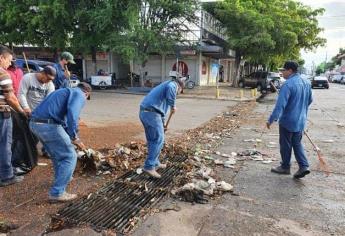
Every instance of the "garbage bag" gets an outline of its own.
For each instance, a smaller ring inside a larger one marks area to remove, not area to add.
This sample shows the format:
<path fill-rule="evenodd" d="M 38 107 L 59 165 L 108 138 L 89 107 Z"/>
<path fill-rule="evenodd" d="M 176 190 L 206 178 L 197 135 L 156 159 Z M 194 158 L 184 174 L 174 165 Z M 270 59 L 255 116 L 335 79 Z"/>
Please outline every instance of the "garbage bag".
<path fill-rule="evenodd" d="M 38 140 L 31 131 L 29 127 L 29 122 L 27 118 L 22 114 L 16 112 L 12 112 L 13 129 L 12 142 L 12 165 L 15 167 L 19 167 L 24 170 L 29 171 L 33 169 L 37 165 L 38 159 L 38 154 L 36 146 L 38 142 Z"/>

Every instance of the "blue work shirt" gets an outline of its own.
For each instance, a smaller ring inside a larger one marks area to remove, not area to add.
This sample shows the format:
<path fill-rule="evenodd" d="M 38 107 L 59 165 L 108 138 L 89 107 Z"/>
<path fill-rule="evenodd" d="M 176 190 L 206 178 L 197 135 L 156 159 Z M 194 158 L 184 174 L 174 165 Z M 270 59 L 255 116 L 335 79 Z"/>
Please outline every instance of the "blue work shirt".
<path fill-rule="evenodd" d="M 152 108 L 162 115 L 162 119 L 164 120 L 165 115 L 166 115 L 170 108 L 175 107 L 175 104 L 178 87 L 177 83 L 173 81 L 169 80 L 169 81 L 164 82 L 154 88 L 146 95 L 141 103 L 140 107 L 144 109 L 147 108 Z"/>
<path fill-rule="evenodd" d="M 299 132 L 304 130 L 306 124 L 308 109 L 309 106 L 312 102 L 312 96 L 311 85 L 310 81 L 301 78 L 299 74 L 291 74 L 281 88 L 278 97 L 274 110 L 269 118 L 268 123 L 272 123 L 275 121 L 279 120 L 279 124 L 291 132 Z"/>
<path fill-rule="evenodd" d="M 32 113 L 32 118 L 41 119 L 53 119 L 57 124 L 61 124 L 65 129 L 68 134 L 72 140 L 78 138 L 78 128 L 79 118 L 81 111 L 85 104 L 86 100 L 85 93 L 79 88 L 63 88 L 53 92 L 45 98 Z"/>
<path fill-rule="evenodd" d="M 66 88 L 69 87 L 68 78 L 64 75 L 65 70 L 61 65 L 60 63 L 57 63 L 52 66 L 56 69 L 56 75 L 54 80 L 53 81 L 55 88 L 55 90 L 62 88 Z"/>

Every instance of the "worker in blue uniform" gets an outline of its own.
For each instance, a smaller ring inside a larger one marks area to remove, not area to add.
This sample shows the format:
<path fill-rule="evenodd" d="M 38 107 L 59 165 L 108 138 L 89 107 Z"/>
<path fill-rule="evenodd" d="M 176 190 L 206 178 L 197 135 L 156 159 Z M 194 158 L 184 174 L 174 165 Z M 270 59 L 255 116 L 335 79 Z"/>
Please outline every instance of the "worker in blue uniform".
<path fill-rule="evenodd" d="M 164 142 L 164 132 L 166 127 L 164 127 L 165 118 L 168 112 L 175 113 L 176 109 L 176 98 L 177 94 L 183 92 L 184 84 L 184 78 L 175 77 L 171 80 L 162 83 L 156 87 L 151 90 L 147 96 L 143 100 L 140 105 L 140 112 L 139 116 L 142 123 L 144 127 L 147 143 L 148 152 L 147 157 L 144 164 L 143 171 L 155 178 L 160 178 L 161 176 L 157 171 L 157 169 L 162 168 L 166 168 L 166 164 L 160 163 L 159 158 Z"/>

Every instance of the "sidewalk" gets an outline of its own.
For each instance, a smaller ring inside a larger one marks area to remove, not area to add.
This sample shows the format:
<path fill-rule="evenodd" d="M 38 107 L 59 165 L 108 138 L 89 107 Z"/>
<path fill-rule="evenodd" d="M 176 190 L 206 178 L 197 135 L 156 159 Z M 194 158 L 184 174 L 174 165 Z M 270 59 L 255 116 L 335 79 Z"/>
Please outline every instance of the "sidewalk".
<path fill-rule="evenodd" d="M 239 102 L 244 101 L 251 101 L 256 99 L 262 94 L 259 92 L 257 92 L 256 96 L 253 96 L 251 89 L 247 88 L 244 89 L 240 88 L 235 88 L 226 83 L 221 83 L 218 88 L 219 92 L 219 96 L 217 99 L 216 95 L 217 93 L 216 86 L 198 86 L 192 89 L 184 89 L 184 93 L 179 95 L 179 98 L 190 98 L 203 99 L 216 100 L 235 101 Z M 140 95 L 144 95 L 148 93 L 150 89 L 145 87 L 146 88 L 133 87 L 135 88 L 121 89 L 97 90 L 94 91 L 97 92 L 110 93 L 129 94 Z M 243 93 L 241 98 L 241 90 Z"/>
<path fill-rule="evenodd" d="M 256 96 L 253 96 L 252 93 L 251 89 L 236 88 L 232 87 L 228 84 L 224 83 L 222 83 L 218 86 L 219 94 L 219 100 L 241 101 L 251 101 L 256 99 L 262 94 L 258 92 L 257 92 Z M 199 86 L 192 89 L 184 89 L 184 93 L 178 96 L 185 98 L 196 98 L 213 99 L 217 99 L 216 97 L 217 93 L 216 86 Z M 243 91 L 242 98 L 241 95 L 241 91 Z"/>

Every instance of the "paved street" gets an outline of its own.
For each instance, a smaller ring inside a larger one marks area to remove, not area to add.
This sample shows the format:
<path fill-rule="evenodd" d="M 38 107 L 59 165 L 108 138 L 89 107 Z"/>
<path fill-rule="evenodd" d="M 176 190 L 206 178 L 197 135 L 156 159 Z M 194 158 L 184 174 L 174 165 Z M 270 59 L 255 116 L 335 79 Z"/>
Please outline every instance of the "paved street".
<path fill-rule="evenodd" d="M 109 124 L 128 122 L 136 123 L 141 125 L 139 118 L 139 105 L 144 96 L 145 95 L 139 95 L 123 94 L 107 92 L 104 93 L 100 92 L 94 92 L 92 98 L 87 104 L 82 114 L 82 118 L 88 126 L 105 126 Z M 169 126 L 169 130 L 168 134 L 176 134 L 188 129 L 192 129 L 197 127 L 206 122 L 230 106 L 232 106 L 237 103 L 233 101 L 188 98 L 177 98 L 177 111 L 174 115 Z"/>
<path fill-rule="evenodd" d="M 328 177 L 317 170 L 317 159 L 311 145 L 305 140 L 308 156 L 311 161 L 312 173 L 301 181 L 294 181 L 291 176 L 278 176 L 270 172 L 271 167 L 279 164 L 279 153 L 278 146 L 268 147 L 269 142 L 278 143 L 278 135 L 277 125 L 273 125 L 272 130 L 268 131 L 264 128 L 265 121 L 273 107 L 276 95 L 269 95 L 262 102 L 257 103 L 256 107 L 249 116 L 243 118 L 241 127 L 234 131 L 229 138 L 225 139 L 219 149 L 221 153 L 239 152 L 253 148 L 253 143 L 242 141 L 246 139 L 262 138 L 262 143 L 258 145 L 257 150 L 275 157 L 277 161 L 270 164 L 252 161 L 238 161 L 236 170 L 216 166 L 215 170 L 221 179 L 234 185 L 234 195 L 226 194 L 219 198 L 214 199 L 204 205 L 197 204 L 193 205 L 171 199 L 162 202 L 158 207 L 165 208 L 177 203 L 181 208 L 179 212 L 171 211 L 157 213 L 150 217 L 140 225 L 133 235 L 162 235 L 166 236 L 173 235 L 282 235 L 343 235 L 345 228 L 345 210 L 344 201 L 345 197 L 344 176 L 345 161 L 343 155 L 344 132 L 345 128 L 340 127 L 345 121 L 344 115 L 345 102 L 341 99 L 345 86 L 332 84 L 330 90 L 314 89 L 314 102 L 310 111 L 308 131 L 314 141 L 318 144 L 331 167 L 333 173 Z M 132 122 L 139 125 L 137 117 L 137 109 L 142 96 L 133 95 L 113 94 L 95 93 L 92 100 L 87 105 L 82 117 L 88 126 L 99 128 L 108 124 Z M 224 111 L 236 102 L 184 98 L 177 100 L 179 110 L 172 121 L 171 130 L 167 137 L 182 133 L 185 129 L 197 127 Z M 32 223 L 13 232 L 13 235 L 32 235 L 42 231 L 47 226 L 49 219 L 48 215 L 39 220 L 45 223 L 39 226 Z M 50 235 L 101 235 L 89 229 L 73 228 L 53 233 Z M 89 181 L 78 176 L 77 181 L 84 181 L 83 185 L 88 186 Z M 294 163 L 293 172 L 298 167 Z M 34 177 L 28 177 L 28 182 Z"/>
<path fill-rule="evenodd" d="M 223 179 L 233 183 L 235 191 L 239 196 L 226 195 L 208 205 L 192 205 L 185 203 L 178 203 L 183 209 L 179 212 L 169 212 L 157 214 L 151 217 L 136 231 L 135 235 L 265 235 L 344 235 L 345 229 L 345 185 L 343 144 L 345 140 L 344 129 L 337 126 L 338 122 L 345 123 L 344 112 L 345 102 L 342 98 L 345 87 L 340 85 L 331 84 L 330 90 L 314 89 L 314 102 L 310 111 L 308 132 L 321 149 L 333 172 L 328 178 L 321 172 L 317 171 L 317 157 L 308 141 L 304 139 L 309 159 L 311 161 L 312 173 L 304 179 L 299 181 L 293 180 L 291 176 L 279 176 L 270 172 L 271 164 L 263 164 L 258 162 L 248 161 L 241 163 L 241 169 L 237 175 L 230 169 L 217 168 L 218 172 Z M 253 138 L 259 138 L 264 141 L 257 149 L 275 156 L 278 160 L 271 165 L 279 165 L 279 155 L 278 148 L 269 148 L 265 145 L 271 142 L 278 143 L 277 124 L 268 132 L 263 133 L 264 122 L 273 107 L 275 97 L 271 95 L 258 105 L 242 127 L 233 134 L 232 138 L 226 139 L 219 151 L 225 153 L 253 148 L 252 144 L 243 142 L 244 139 Z M 294 162 L 293 171 L 298 167 Z M 165 205 L 171 204 L 170 199 Z"/>

